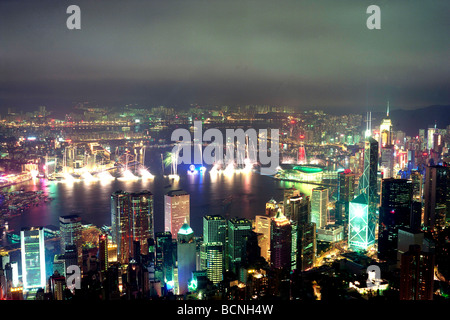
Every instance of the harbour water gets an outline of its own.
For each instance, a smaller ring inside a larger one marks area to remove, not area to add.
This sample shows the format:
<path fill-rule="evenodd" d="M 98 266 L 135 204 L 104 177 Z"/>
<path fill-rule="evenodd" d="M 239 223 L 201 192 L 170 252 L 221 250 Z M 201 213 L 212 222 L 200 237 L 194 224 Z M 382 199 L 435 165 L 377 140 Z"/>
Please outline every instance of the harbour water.
<path fill-rule="evenodd" d="M 209 169 L 204 173 L 188 174 L 189 167 L 185 165 L 178 165 L 179 180 L 174 180 L 167 177 L 171 169 L 165 168 L 164 175 L 159 154 L 155 154 L 146 157 L 146 167 L 154 175 L 154 179 L 142 179 L 126 181 L 120 179 L 101 181 L 83 181 L 67 182 L 49 181 L 45 179 L 36 179 L 9 187 L 4 189 L 11 191 L 15 190 L 34 191 L 40 190 L 53 200 L 30 208 L 21 214 L 8 219 L 9 230 L 17 234 L 22 227 L 41 226 L 52 226 L 59 227 L 59 217 L 64 215 L 77 214 L 82 218 L 83 223 L 92 224 L 98 227 L 111 225 L 110 195 L 119 189 L 131 192 L 148 190 L 154 194 L 154 219 L 156 232 L 164 231 L 164 194 L 171 190 L 182 189 L 190 194 L 190 209 L 191 225 L 196 236 L 202 236 L 202 217 L 207 214 L 220 214 L 227 218 L 238 217 L 252 219 L 257 215 L 265 214 L 265 203 L 272 198 L 278 201 L 283 198 L 283 189 L 294 187 L 309 196 L 314 185 L 275 180 L 269 176 L 261 175 L 257 172 L 210 175 Z"/>

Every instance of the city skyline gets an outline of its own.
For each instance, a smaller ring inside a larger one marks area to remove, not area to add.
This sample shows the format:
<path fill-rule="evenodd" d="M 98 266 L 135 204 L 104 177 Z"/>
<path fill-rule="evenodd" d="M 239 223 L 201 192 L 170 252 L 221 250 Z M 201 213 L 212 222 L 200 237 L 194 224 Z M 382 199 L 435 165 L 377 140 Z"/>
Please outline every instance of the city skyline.
<path fill-rule="evenodd" d="M 13 300 L 118 301 L 153 301 L 167 315 L 250 315 L 303 310 L 298 302 L 386 302 L 408 300 L 449 301 L 450 293 L 450 97 L 448 32 L 450 1 L 357 1 L 257 0 L 75 1 L 0 1 L 0 266 L 0 303 Z M 194 307 L 189 301 L 205 303 Z"/>
<path fill-rule="evenodd" d="M 89 101 L 106 106 L 118 106 L 128 104 L 187 107 L 191 104 L 232 105 L 260 104 L 267 105 L 288 105 L 296 108 L 325 107 L 336 109 L 383 111 L 388 100 L 394 108 L 412 109 L 432 105 L 449 105 L 448 57 L 449 49 L 446 39 L 448 3 L 437 1 L 426 2 L 412 1 L 407 3 L 387 1 L 377 3 L 381 10 L 381 30 L 369 30 L 366 26 L 368 2 L 344 1 L 338 5 L 331 1 L 310 2 L 306 1 L 258 1 L 208 2 L 192 0 L 184 2 L 175 1 L 155 2 L 128 2 L 126 6 L 119 2 L 76 2 L 81 10 L 81 30 L 68 30 L 66 26 L 68 2 L 28 1 L 0 3 L 0 36 L 4 45 L 1 51 L 0 109 L 14 108 L 27 109 L 43 105 L 69 108 L 79 101 Z"/>

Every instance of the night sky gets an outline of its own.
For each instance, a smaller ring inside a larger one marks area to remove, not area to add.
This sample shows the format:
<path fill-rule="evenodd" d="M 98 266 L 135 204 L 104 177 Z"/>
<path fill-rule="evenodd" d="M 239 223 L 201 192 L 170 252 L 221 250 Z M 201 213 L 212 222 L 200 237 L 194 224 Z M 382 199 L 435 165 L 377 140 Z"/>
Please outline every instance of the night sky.
<path fill-rule="evenodd" d="M 72 107 L 76 102 L 88 101 L 101 106 L 120 106 L 131 103 L 151 107 L 159 105 L 181 107 L 194 103 L 202 105 L 286 105 L 302 108 L 323 107 L 383 110 L 388 99 L 393 108 L 411 109 L 436 104 L 450 104 L 449 75 L 450 66 L 449 19 L 450 1 L 404 1 L 400 0 L 378 1 L 299 1 L 198 0 L 122 1 L 22 1 L 0 1 L 0 112 L 7 108 L 34 109 L 41 105 L 51 107 Z M 366 27 L 367 7 L 375 3 L 381 7 L 381 30 L 370 30 Z M 71 3 L 81 7 L 81 30 L 68 30 L 66 9 Z"/>

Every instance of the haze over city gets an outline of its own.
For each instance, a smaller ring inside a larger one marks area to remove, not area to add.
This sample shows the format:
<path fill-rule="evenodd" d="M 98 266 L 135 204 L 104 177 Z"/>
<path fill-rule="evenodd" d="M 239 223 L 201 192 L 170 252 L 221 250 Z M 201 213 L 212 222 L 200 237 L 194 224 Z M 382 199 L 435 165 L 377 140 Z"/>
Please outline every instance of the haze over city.
<path fill-rule="evenodd" d="M 406 109 L 449 104 L 449 46 L 447 36 L 449 3 L 444 1 L 376 1 L 381 9 L 381 30 L 369 30 L 366 26 L 368 1 L 202 1 L 76 1 L 81 10 L 81 30 L 68 30 L 66 9 L 70 3 L 66 1 L 1 1 L 0 6 L 0 37 L 2 41 L 0 52 L 0 108 L 33 109 L 40 105 L 70 108 L 77 102 L 90 101 L 100 106 L 118 106 L 135 103 L 145 107 L 155 106 L 185 107 L 191 104 L 210 105 L 285 105 L 298 108 L 327 107 L 334 109 L 384 111 L 388 99 L 393 109 Z"/>

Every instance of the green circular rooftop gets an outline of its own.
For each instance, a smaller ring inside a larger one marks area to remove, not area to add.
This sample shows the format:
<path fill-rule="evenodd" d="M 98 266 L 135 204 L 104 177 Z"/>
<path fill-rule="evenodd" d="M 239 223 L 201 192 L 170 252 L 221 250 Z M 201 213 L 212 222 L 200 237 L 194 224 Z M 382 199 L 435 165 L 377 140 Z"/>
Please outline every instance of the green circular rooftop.
<path fill-rule="evenodd" d="M 293 167 L 293 170 L 299 171 L 305 173 L 310 174 L 323 172 L 323 168 L 314 166 L 308 166 L 304 165 L 306 166 L 297 166 Z"/>

